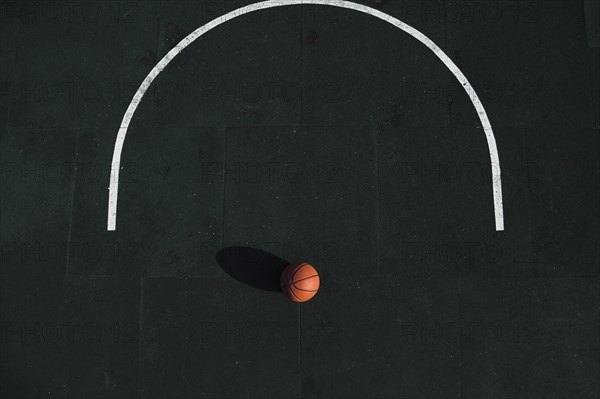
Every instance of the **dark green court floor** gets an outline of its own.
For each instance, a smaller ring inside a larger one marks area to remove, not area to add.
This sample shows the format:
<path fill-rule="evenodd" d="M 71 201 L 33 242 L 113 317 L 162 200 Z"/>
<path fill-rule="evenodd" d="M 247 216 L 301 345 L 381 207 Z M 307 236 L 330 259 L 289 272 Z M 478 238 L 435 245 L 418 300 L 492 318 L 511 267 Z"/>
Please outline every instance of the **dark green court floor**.
<path fill-rule="evenodd" d="M 600 397 L 600 154 L 599 52 L 588 5 L 579 0 L 507 1 L 404 0 L 362 1 L 419 29 L 445 51 L 476 88 L 493 126 L 502 165 L 505 231 L 495 231 L 489 151 L 482 126 L 470 98 L 444 64 L 425 45 L 381 20 L 352 10 L 312 5 L 278 7 L 241 16 L 207 33 L 179 54 L 151 85 L 134 115 L 122 154 L 117 231 L 106 230 L 108 191 L 114 143 L 123 115 L 139 85 L 157 62 L 188 34 L 209 21 L 250 1 L 110 0 L 10 0 L 0 4 L 1 316 L 0 396 L 6 398 L 573 398 Z M 298 306 L 279 293 L 253 287 L 225 273 L 216 256 L 220 249 L 237 246 L 260 249 L 289 262 L 309 261 L 321 274 L 321 289 L 314 299 Z"/>

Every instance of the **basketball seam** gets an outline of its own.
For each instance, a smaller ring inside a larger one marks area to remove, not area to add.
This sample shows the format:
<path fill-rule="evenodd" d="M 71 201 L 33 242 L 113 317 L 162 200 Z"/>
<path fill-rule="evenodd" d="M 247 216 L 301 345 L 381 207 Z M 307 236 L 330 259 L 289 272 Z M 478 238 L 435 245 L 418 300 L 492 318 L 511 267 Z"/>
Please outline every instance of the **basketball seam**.
<path fill-rule="evenodd" d="M 314 290 L 309 290 L 303 289 L 297 286 L 296 283 L 310 278 L 317 277 L 318 279 L 318 274 L 313 276 L 308 277 L 292 282 L 292 285 L 297 289 L 301 291 L 308 292 L 317 292 L 318 290 L 318 285 L 317 288 Z"/>
<path fill-rule="evenodd" d="M 290 283 L 285 285 L 284 287 L 288 287 L 296 283 L 310 278 L 317 277 L 320 275 L 316 274 L 311 276 L 310 276 L 294 281 L 290 282 Z"/>
<path fill-rule="evenodd" d="M 286 267 L 286 270 L 285 268 L 280 278 L 280 280 L 283 284 L 280 283 L 280 286 L 284 287 L 288 287 L 292 283 L 286 284 L 288 280 L 293 280 L 293 277 L 298 270 L 304 265 L 307 263 L 302 263 L 298 265 L 297 265 L 293 272 L 288 271 Z M 291 274 L 291 279 L 290 277 Z"/>
<path fill-rule="evenodd" d="M 294 285 L 294 289 L 295 288 L 298 290 L 305 292 L 317 292 L 318 290 L 319 289 L 311 290 L 306 290 L 298 287 Z"/>
<path fill-rule="evenodd" d="M 301 263 L 301 264 L 297 266 L 291 274 L 291 280 L 293 280 L 296 274 L 302 267 L 303 266 L 308 264 L 306 263 Z"/>
<path fill-rule="evenodd" d="M 289 293 L 299 301 L 302 302 L 305 300 L 303 300 L 296 295 L 292 290 L 288 290 Z"/>

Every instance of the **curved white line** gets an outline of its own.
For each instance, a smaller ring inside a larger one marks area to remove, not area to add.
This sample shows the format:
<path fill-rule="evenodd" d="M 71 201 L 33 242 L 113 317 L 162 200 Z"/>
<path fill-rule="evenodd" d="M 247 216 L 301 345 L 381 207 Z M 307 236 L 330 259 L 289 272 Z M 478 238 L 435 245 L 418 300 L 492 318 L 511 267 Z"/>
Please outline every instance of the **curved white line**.
<path fill-rule="evenodd" d="M 185 48 L 205 33 L 229 20 L 254 11 L 282 6 L 308 4 L 333 6 L 347 9 L 351 9 L 371 15 L 387 22 L 407 33 L 431 49 L 455 76 L 468 94 L 478 114 L 487 139 L 491 163 L 493 194 L 496 230 L 500 231 L 504 230 L 504 226 L 500 163 L 494 134 L 486 112 L 477 94 L 465 76 L 449 57 L 433 42 L 421 32 L 393 17 L 380 11 L 363 5 L 341 0 L 294 0 L 276 1 L 268 0 L 239 8 L 213 20 L 192 32 L 164 56 L 151 71 L 144 80 L 135 94 L 124 115 L 116 140 L 113 154 L 109 194 L 107 230 L 112 231 L 116 229 L 116 219 L 120 162 L 123 145 L 131 120 L 146 91 L 153 81 L 173 59 Z"/>

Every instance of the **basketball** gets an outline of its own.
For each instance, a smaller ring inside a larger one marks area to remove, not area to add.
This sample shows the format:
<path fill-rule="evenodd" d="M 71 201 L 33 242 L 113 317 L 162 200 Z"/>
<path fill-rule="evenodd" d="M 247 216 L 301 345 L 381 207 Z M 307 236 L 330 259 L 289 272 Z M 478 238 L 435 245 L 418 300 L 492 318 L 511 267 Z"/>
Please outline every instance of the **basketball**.
<path fill-rule="evenodd" d="M 282 272 L 280 280 L 280 286 L 283 292 L 292 300 L 296 302 L 303 302 L 307 301 L 315 296 L 319 288 L 320 284 L 319 276 L 314 267 L 307 263 L 301 263 L 297 264 L 290 264 Z"/>

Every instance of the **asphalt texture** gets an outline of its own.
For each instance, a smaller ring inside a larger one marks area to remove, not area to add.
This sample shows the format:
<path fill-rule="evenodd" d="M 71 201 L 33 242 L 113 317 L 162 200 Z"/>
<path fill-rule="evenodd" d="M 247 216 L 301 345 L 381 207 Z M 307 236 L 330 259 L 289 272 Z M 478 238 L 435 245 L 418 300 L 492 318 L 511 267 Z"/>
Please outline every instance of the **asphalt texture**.
<path fill-rule="evenodd" d="M 586 1 L 462 1 L 448 0 L 362 2 L 417 28 L 448 54 L 476 89 L 493 127 L 501 162 L 505 231 L 495 231 L 489 149 L 479 117 L 460 83 L 433 52 L 408 34 L 371 15 L 330 6 L 296 5 L 257 11 L 226 22 L 189 45 L 156 78 L 141 101 L 129 127 L 121 159 L 116 232 L 106 229 L 108 192 L 115 139 L 124 114 L 137 88 L 160 59 L 190 32 L 249 1 L 74 1 L 3 1 L 0 21 L 1 289 L 1 341 L 0 396 L 10 398 L 598 398 L 600 394 L 600 172 L 599 63 L 597 3 Z M 285 264 L 307 261 L 318 270 L 322 285 L 314 299 L 298 305 L 285 297 L 274 284 Z"/>

